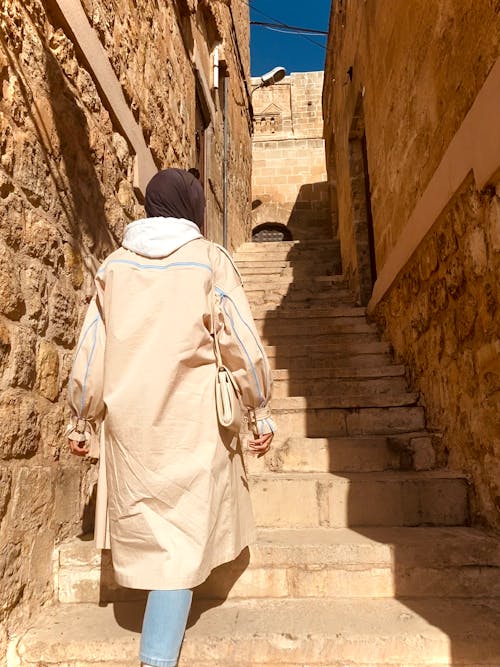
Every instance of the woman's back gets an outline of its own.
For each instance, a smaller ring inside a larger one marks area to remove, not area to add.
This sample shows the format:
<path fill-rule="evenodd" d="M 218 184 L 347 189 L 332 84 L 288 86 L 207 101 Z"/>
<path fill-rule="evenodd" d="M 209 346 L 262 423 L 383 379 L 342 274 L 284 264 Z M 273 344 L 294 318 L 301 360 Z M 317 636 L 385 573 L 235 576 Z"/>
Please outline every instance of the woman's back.
<path fill-rule="evenodd" d="M 184 245 L 166 257 L 159 259 L 144 258 L 122 247 L 109 257 L 99 272 L 98 279 L 101 285 L 103 314 L 106 325 L 105 371 L 103 396 L 112 428 L 119 428 L 114 419 L 118 417 L 124 428 L 140 412 L 140 425 L 149 432 L 150 426 L 170 423 L 173 428 L 184 415 L 200 413 L 205 409 L 211 409 L 214 369 L 213 343 L 210 334 L 211 290 L 212 272 L 208 255 L 208 242 L 198 238 Z"/>
<path fill-rule="evenodd" d="M 223 361 L 238 382 L 244 407 L 254 415 L 262 441 L 253 445 L 266 449 L 265 436 L 274 430 L 269 411 L 271 374 L 237 270 L 226 252 L 203 239 L 199 226 L 203 211 L 203 192 L 194 178 L 178 169 L 159 173 L 148 187 L 146 206 L 154 215 L 128 225 L 121 248 L 107 258 L 96 275 L 97 292 L 89 307 L 75 357 L 70 384 L 70 403 L 76 418 L 76 439 L 97 431 L 102 421 L 101 462 L 99 480 L 96 525 L 108 525 L 116 579 L 123 586 L 146 589 L 190 588 L 202 582 L 214 567 L 235 557 L 254 538 L 254 526 L 239 436 L 219 426 L 215 401 L 216 362 L 211 331 L 216 330 Z M 99 547 L 107 546 L 108 535 L 99 530 Z"/>

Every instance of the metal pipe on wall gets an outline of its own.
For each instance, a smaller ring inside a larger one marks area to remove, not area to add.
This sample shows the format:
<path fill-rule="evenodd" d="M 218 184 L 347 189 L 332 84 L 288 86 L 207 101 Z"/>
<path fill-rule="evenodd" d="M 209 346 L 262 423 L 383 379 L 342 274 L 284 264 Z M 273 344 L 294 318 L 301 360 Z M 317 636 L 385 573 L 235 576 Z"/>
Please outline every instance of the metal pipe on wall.
<path fill-rule="evenodd" d="M 228 225 L 228 123 L 228 77 L 224 75 L 223 94 L 223 244 L 224 248 L 227 248 Z"/>

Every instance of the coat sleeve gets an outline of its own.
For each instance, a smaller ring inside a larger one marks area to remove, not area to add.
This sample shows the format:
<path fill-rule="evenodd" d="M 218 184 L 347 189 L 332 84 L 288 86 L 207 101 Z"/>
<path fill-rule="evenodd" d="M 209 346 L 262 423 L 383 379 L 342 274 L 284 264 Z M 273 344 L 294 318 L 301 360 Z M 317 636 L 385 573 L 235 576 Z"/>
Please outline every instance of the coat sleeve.
<path fill-rule="evenodd" d="M 68 387 L 68 400 L 72 416 L 71 422 L 66 433 L 70 439 L 78 441 L 89 441 L 90 451 L 90 456 L 97 456 L 98 448 L 98 432 L 105 410 L 103 399 L 104 354 L 105 348 L 105 329 L 97 294 L 92 300 L 88 308 L 79 339 L 75 354 Z"/>
<path fill-rule="evenodd" d="M 247 417 L 252 424 L 255 419 L 258 432 L 262 434 L 276 431 L 276 426 L 271 417 L 270 403 L 272 392 L 272 372 L 253 318 L 250 307 L 237 270 L 229 259 L 222 258 L 223 266 L 222 276 L 216 274 L 215 293 L 215 330 L 218 337 L 223 363 L 232 373 L 241 391 L 242 402 L 247 411 Z"/>

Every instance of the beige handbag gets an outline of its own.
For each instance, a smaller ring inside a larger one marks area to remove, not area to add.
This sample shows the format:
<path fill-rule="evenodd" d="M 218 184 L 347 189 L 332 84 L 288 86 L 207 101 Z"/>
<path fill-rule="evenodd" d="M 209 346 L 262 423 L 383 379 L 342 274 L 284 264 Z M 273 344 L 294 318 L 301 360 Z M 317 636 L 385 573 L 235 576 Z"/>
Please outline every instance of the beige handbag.
<path fill-rule="evenodd" d="M 222 357 L 215 327 L 215 301 L 216 297 L 214 285 L 214 277 L 213 262 L 211 262 L 212 268 L 211 297 L 211 334 L 213 338 L 215 355 L 217 367 L 215 382 L 215 393 L 217 414 L 219 423 L 225 428 L 235 433 L 239 433 L 242 422 L 241 394 L 237 384 L 230 370 L 223 365 Z M 210 246 L 211 255 L 213 252 L 213 243 Z"/>

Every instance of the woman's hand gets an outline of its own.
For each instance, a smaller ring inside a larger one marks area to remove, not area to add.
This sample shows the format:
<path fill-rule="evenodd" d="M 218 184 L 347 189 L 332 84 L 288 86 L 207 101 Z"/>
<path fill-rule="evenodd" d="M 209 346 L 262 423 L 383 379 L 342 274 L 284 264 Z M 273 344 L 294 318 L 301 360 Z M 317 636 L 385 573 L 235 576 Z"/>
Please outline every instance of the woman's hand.
<path fill-rule="evenodd" d="M 68 438 L 68 443 L 71 451 L 74 455 L 78 456 L 83 457 L 87 455 L 89 451 L 86 441 L 80 442 L 73 440 Z"/>
<path fill-rule="evenodd" d="M 259 437 L 254 436 L 248 440 L 248 448 L 251 453 L 255 453 L 258 457 L 262 456 L 268 452 L 270 448 L 271 442 L 274 436 L 274 433 L 269 433 L 258 436 Z"/>

